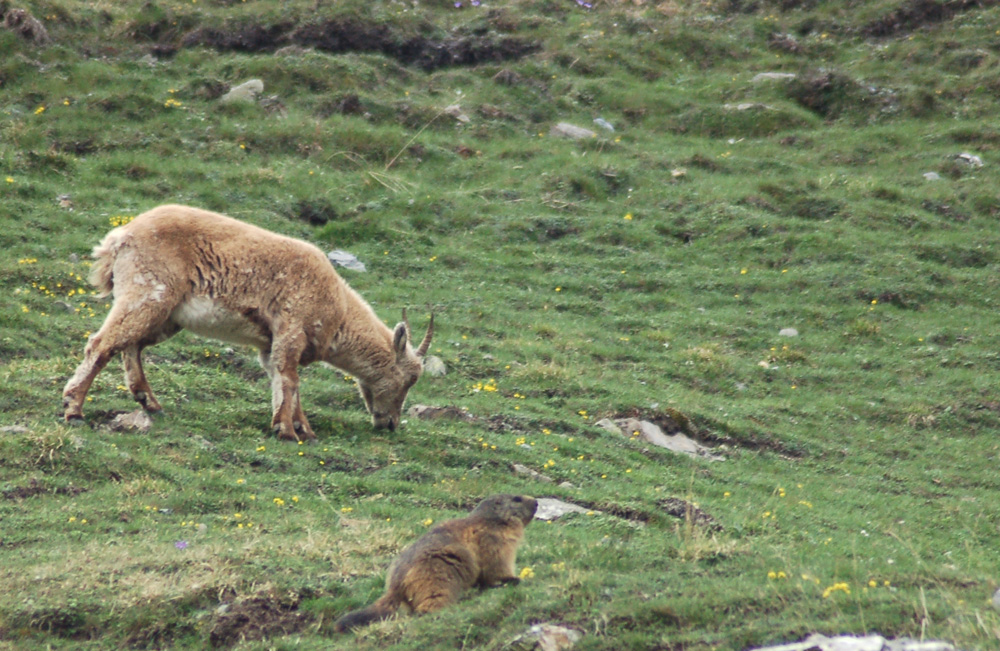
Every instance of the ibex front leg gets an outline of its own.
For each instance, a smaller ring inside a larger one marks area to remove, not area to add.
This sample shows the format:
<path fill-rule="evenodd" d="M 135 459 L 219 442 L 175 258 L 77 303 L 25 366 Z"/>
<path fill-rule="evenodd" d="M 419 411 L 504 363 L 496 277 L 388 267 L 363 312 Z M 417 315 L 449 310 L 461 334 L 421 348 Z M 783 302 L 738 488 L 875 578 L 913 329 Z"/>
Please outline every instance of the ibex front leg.
<path fill-rule="evenodd" d="M 284 338 L 276 338 L 269 354 L 262 352 L 260 356 L 261 363 L 271 379 L 273 413 L 272 420 L 272 428 L 279 438 L 289 440 L 307 440 L 316 438 L 301 406 L 299 394 L 299 377 L 297 371 L 302 352 L 304 336 Z"/>

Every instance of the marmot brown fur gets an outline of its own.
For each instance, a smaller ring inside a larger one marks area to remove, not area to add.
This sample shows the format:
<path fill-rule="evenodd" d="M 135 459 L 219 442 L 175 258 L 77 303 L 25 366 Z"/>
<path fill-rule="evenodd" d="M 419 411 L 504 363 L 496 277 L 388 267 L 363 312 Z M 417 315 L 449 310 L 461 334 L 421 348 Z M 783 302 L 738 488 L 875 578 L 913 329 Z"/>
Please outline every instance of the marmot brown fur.
<path fill-rule="evenodd" d="M 387 576 L 385 594 L 368 607 L 346 613 L 334 623 L 337 632 L 345 632 L 391 616 L 401 608 L 419 613 L 433 612 L 457 601 L 462 592 L 474 586 L 485 587 L 520 582 L 515 573 L 515 552 L 523 538 L 525 526 L 531 521 L 537 508 L 537 501 L 529 496 L 498 494 L 484 499 L 467 517 L 447 521 L 433 528 L 404 550 L 390 566 Z"/>

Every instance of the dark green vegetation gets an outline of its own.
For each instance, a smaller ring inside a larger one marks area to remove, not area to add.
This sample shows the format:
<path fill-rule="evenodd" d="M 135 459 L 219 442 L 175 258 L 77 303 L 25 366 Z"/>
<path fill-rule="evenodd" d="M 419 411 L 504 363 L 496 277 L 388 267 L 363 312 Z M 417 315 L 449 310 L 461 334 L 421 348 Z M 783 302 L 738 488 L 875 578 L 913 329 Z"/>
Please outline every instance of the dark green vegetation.
<path fill-rule="evenodd" d="M 995 2 L 851 1 L 596 2 L 590 10 L 570 0 L 451 2 L 24 1 L 0 3 L 11 25 L 0 37 L 0 424 L 25 428 L 0 435 L 0 638 L 16 648 L 205 647 L 497 648 L 532 623 L 551 620 L 585 632 L 578 649 L 734 650 L 799 639 L 812 631 L 946 639 L 967 650 L 997 648 L 1000 616 L 988 603 L 1000 580 L 998 444 L 1000 355 L 998 351 L 1000 11 Z M 85 409 L 90 427 L 70 428 L 59 421 L 61 389 L 107 309 L 85 284 L 88 251 L 113 224 L 166 201 L 198 205 L 359 256 L 369 273 L 342 272 L 390 324 L 407 305 L 417 332 L 433 309 L 439 325 L 432 351 L 449 365 L 447 377 L 421 379 L 408 402 L 466 407 L 475 422 L 415 420 L 396 433 L 373 432 L 352 382 L 324 367 L 304 371 L 303 403 L 321 440 L 316 446 L 283 445 L 269 435 L 270 391 L 252 353 L 185 334 L 147 352 L 149 380 L 166 409 L 148 434 L 112 433 L 105 427 L 115 414 L 134 409 L 115 361 L 99 376 Z M 602 513 L 530 525 L 518 562 L 534 572 L 521 585 L 477 594 L 439 615 L 388 622 L 343 639 L 330 632 L 335 617 L 378 596 L 389 560 L 433 522 L 463 514 L 483 496 L 498 491 L 561 497 Z M 672 409 L 727 460 L 713 464 L 681 458 L 595 428 L 600 417 L 634 415 L 663 420 Z M 218 99 L 229 87 L 255 77 L 265 82 L 264 102 L 222 105 Z M 10 13 L 24 7 L 43 23 L 52 42 L 38 46 Z M 676 517 L 678 500 L 695 504 L 722 525 L 718 531 Z M 597 136 L 578 142 L 548 135 L 559 120 L 595 129 Z M 553 478 L 551 485 L 513 473 L 515 461 Z M 795 80 L 753 80 L 761 72 L 792 72 Z M 599 116 L 616 126 L 614 134 L 592 124 Z M 982 168 L 957 158 L 963 152 L 982 158 Z"/>

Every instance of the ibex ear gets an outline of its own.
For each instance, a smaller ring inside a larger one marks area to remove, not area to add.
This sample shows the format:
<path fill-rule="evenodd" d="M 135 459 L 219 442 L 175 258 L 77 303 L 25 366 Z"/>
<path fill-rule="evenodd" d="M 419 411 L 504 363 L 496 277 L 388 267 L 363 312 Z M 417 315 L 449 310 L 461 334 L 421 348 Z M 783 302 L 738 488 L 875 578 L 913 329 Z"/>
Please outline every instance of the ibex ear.
<path fill-rule="evenodd" d="M 407 348 L 408 332 L 405 323 L 398 323 L 394 329 L 393 340 L 393 348 L 396 354 L 397 361 L 405 357 Z"/>

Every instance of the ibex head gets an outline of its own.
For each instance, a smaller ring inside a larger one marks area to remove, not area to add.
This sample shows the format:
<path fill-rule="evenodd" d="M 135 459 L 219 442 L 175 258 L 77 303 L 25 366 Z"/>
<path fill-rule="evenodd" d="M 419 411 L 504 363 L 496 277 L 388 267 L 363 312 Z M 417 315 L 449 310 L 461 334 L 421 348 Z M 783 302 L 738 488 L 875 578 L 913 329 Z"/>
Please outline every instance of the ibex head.
<path fill-rule="evenodd" d="M 374 383 L 370 385 L 358 381 L 361 394 L 372 419 L 373 427 L 395 430 L 401 422 L 403 405 L 409 390 L 418 380 L 423 370 L 423 360 L 429 348 L 433 334 L 433 315 L 432 313 L 426 333 L 418 348 L 414 350 L 410 344 L 410 330 L 405 308 L 403 314 L 403 321 L 397 324 L 393 331 L 392 345 L 395 358 L 393 369 L 389 369 Z"/>

